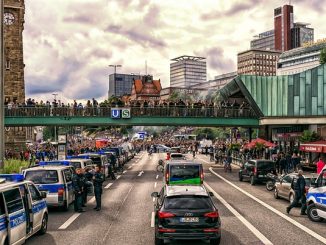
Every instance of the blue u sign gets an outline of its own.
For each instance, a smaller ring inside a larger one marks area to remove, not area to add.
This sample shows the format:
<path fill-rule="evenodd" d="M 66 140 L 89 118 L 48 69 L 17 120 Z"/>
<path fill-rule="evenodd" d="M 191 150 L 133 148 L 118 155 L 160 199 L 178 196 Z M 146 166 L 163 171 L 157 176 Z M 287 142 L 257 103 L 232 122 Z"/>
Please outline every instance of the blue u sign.
<path fill-rule="evenodd" d="M 111 118 L 115 119 L 119 119 L 121 116 L 121 110 L 119 109 L 111 109 Z"/>

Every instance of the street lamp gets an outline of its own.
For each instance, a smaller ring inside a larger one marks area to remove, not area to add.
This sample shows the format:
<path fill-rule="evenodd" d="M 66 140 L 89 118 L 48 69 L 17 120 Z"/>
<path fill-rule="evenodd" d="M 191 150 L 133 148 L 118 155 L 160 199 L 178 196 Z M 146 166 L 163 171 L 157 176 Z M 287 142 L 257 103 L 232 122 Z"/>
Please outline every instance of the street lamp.
<path fill-rule="evenodd" d="M 55 125 L 54 128 L 54 141 L 57 142 L 57 129 Z M 56 96 L 57 98 L 58 93 L 54 93 L 52 94 L 54 97 L 54 102 L 57 103 L 56 100 Z M 55 107 L 55 104 L 54 105 Z"/>
<path fill-rule="evenodd" d="M 3 65 L 4 57 L 4 32 L 3 19 L 4 5 L 4 1 L 0 0 L 0 169 L 4 169 L 5 148 L 4 143 L 5 145 L 4 134 L 4 68 L 4 63 Z"/>

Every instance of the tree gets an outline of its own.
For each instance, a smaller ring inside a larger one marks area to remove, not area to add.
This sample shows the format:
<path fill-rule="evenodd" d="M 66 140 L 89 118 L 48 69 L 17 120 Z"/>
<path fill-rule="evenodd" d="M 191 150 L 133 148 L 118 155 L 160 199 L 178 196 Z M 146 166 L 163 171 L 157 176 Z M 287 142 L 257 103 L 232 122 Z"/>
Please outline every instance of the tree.
<path fill-rule="evenodd" d="M 318 141 L 320 138 L 315 131 L 305 130 L 299 140 L 302 143 L 311 142 Z"/>
<path fill-rule="evenodd" d="M 326 48 L 325 48 L 321 50 L 320 59 L 320 64 L 325 64 L 326 62 Z"/>

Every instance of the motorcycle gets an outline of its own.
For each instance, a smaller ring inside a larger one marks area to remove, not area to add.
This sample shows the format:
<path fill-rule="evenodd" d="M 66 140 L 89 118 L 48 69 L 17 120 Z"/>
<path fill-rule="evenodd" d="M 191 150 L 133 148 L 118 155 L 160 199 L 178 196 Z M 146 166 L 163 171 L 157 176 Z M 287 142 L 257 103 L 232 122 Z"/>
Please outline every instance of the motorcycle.
<path fill-rule="evenodd" d="M 279 182 L 279 180 L 278 176 L 272 173 L 269 173 L 267 174 L 268 180 L 266 183 L 266 189 L 269 191 L 273 191 L 275 189 L 275 185 L 278 180 Z"/>
<path fill-rule="evenodd" d="M 230 172 L 231 174 L 232 170 L 231 163 L 226 161 L 224 163 L 224 171 L 226 172 Z"/>

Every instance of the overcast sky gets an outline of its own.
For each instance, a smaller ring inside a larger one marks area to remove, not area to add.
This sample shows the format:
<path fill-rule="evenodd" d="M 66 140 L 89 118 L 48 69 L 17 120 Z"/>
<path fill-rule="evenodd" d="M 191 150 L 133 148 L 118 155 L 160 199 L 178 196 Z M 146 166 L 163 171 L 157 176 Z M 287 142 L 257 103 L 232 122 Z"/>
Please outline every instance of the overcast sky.
<path fill-rule="evenodd" d="M 163 87 L 169 86 L 169 69 L 170 59 L 183 55 L 195 55 L 207 57 L 208 78 L 227 72 L 236 71 L 236 54 L 249 48 L 252 37 L 261 32 L 273 29 L 273 9 L 289 2 L 288 1 L 276 0 L 124 0 L 32 0 L 26 2 L 24 41 L 26 98 L 31 97 L 38 99 L 53 98 L 52 93 L 58 93 L 60 98 L 65 101 L 90 99 L 94 97 L 102 100 L 107 97 L 108 85 L 108 76 L 114 69 L 107 67 L 111 64 L 121 64 L 122 68 L 117 69 L 122 73 L 145 73 L 145 59 L 148 65 L 148 73 L 153 74 L 155 79 L 161 79 Z M 326 37 L 325 13 L 326 9 L 326 0 L 291 0 L 294 7 L 295 21 L 311 23 L 315 30 L 315 40 Z"/>

